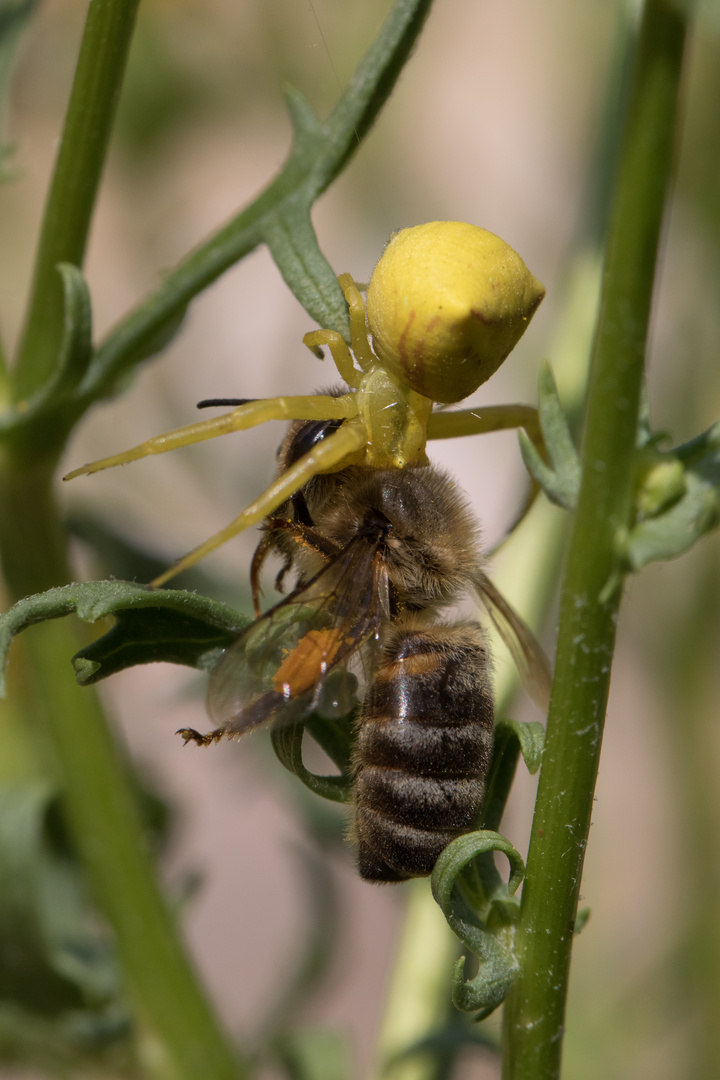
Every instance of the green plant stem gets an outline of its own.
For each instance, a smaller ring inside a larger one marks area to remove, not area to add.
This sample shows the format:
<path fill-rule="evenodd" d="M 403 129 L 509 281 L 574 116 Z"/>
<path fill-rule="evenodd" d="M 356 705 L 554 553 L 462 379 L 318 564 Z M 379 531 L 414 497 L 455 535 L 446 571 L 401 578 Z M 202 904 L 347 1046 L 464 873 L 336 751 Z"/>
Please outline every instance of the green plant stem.
<path fill-rule="evenodd" d="M 118 957 L 138 1024 L 152 1035 L 154 1062 L 148 1061 L 150 1073 L 168 1080 L 195 1080 L 199 1077 L 211 1077 L 215 1080 L 237 1080 L 245 1074 L 221 1030 L 179 941 L 177 927 L 156 887 L 154 873 L 129 781 L 129 771 L 114 743 L 95 692 L 75 685 L 67 660 L 68 651 L 83 644 L 78 628 L 56 621 L 32 629 L 23 643 L 35 676 L 32 691 L 38 714 L 45 716 L 51 750 L 55 756 L 64 795 L 64 809 L 76 848 L 83 859 L 96 900 L 113 927 Z"/>
<path fill-rule="evenodd" d="M 24 400 L 48 379 L 55 367 L 63 323 L 63 293 L 57 266 L 61 261 L 83 266 L 86 243 L 133 31 L 139 0 L 91 0 L 53 176 L 45 208 L 26 323 L 15 372 L 15 400 Z"/>
<path fill-rule="evenodd" d="M 40 729 L 32 730 L 38 746 L 48 746 L 64 796 L 63 804 L 76 849 L 83 858 L 96 900 L 114 929 L 119 959 L 140 1019 L 156 1041 L 166 1077 L 194 1080 L 203 1075 L 234 1080 L 243 1074 L 205 999 L 178 939 L 176 927 L 158 890 L 136 810 L 127 768 L 114 744 L 95 692 L 76 685 L 68 658 L 85 643 L 79 628 L 70 623 L 50 622 L 29 630 L 22 644 L 32 676 L 28 681 L 27 722 L 41 718 Z M 68 580 L 63 528 L 52 495 L 48 465 L 22 470 L 10 458 L 0 458 L 0 546 L 8 591 L 18 597 L 43 590 Z"/>
<path fill-rule="evenodd" d="M 379 1045 L 379 1076 L 388 1075 L 388 1080 L 438 1080 L 445 1067 L 430 1055 L 412 1055 L 389 1070 L 389 1063 L 396 1052 L 422 1040 L 438 1028 L 442 1011 L 438 1009 L 429 1026 L 425 1021 L 424 1004 L 441 984 L 444 1002 L 448 1003 L 450 982 L 448 956 L 453 956 L 451 942 L 458 943 L 448 926 L 444 955 L 435 936 L 430 953 L 421 930 L 431 909 L 438 908 L 426 883 L 421 889 L 413 886 L 388 996 Z M 492 561 L 490 573 L 495 584 L 532 627 L 540 624 L 546 612 L 559 574 L 567 528 L 567 515 L 540 497 Z M 580 410 L 588 368 L 577 360 L 589 355 L 599 302 L 599 248 L 582 245 L 568 272 L 558 329 L 548 351 L 564 408 L 573 414 Z M 506 716 L 517 687 L 517 676 L 509 661 L 497 668 L 495 688 L 497 716 Z M 415 958 L 424 958 L 419 974 Z M 501 831 L 499 821 L 490 826 Z"/>
<path fill-rule="evenodd" d="M 204 996 L 180 944 L 173 921 L 158 890 L 136 810 L 127 768 L 117 752 L 95 693 L 76 686 L 67 659 L 83 643 L 78 630 L 54 623 L 33 629 L 23 644 L 33 675 L 28 688 L 28 717 L 42 718 L 35 740 L 49 747 L 59 776 L 68 824 L 78 853 L 83 857 L 93 891 L 115 934 L 119 959 L 141 1023 L 153 1039 L 156 1075 L 189 1080 L 205 1075 L 236 1080 L 242 1071 Z M 56 268 L 60 260 L 82 265 L 87 236 L 139 0 L 91 0 L 63 135 L 44 217 L 25 334 L 14 376 L 16 399 L 22 399 L 46 381 L 57 362 L 63 324 L 61 280 Z M 52 454 L 32 460 L 7 448 L 0 458 L 0 550 L 8 592 L 17 598 L 69 581 L 65 533 L 52 492 Z"/>
<path fill-rule="evenodd" d="M 639 29 L 617 184 L 612 204 L 600 318 L 593 355 L 582 460 L 583 476 L 563 589 L 555 677 L 516 944 L 522 972 L 504 1008 L 504 1080 L 542 1080 L 559 1076 L 565 1006 L 573 930 L 599 760 L 621 589 L 602 593 L 617 570 L 617 545 L 631 521 L 635 446 L 647 331 L 664 202 L 672 167 L 675 120 L 686 29 L 682 6 L 666 0 L 647 0 Z"/>

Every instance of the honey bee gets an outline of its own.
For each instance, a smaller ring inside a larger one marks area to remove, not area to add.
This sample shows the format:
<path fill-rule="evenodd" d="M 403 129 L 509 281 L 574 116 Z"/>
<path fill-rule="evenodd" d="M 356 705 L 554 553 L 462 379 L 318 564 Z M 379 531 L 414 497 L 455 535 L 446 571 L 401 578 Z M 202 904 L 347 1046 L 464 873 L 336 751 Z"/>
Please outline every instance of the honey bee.
<path fill-rule="evenodd" d="M 491 754 L 493 711 L 488 644 L 477 621 L 447 620 L 446 611 L 465 594 L 478 596 L 509 646 L 527 686 L 541 705 L 548 697 L 549 669 L 539 644 L 484 574 L 478 526 L 453 480 L 427 462 L 427 441 L 521 426 L 541 449 L 543 444 L 535 408 L 515 404 L 444 412 L 433 406 L 461 402 L 492 376 L 520 339 L 546 291 L 514 250 L 493 233 L 463 222 L 432 222 L 395 233 L 373 271 L 365 300 L 349 273 L 337 278 L 348 306 L 348 342 L 337 330 L 315 329 L 302 339 L 316 356 L 327 347 L 346 386 L 330 394 L 202 403 L 233 405 L 233 411 L 150 439 L 129 450 L 72 470 L 66 480 L 274 420 L 291 420 L 274 482 L 232 521 L 151 582 L 157 588 L 247 528 L 262 522 L 264 533 L 253 560 L 251 576 L 257 619 L 225 653 L 211 677 L 207 708 L 216 727 L 206 736 L 187 728 L 182 735 L 202 745 L 243 734 L 266 722 L 300 723 L 312 713 L 335 716 L 351 713 L 351 683 L 359 672 L 366 686 L 357 714 L 357 744 L 353 766 L 355 819 L 352 831 L 361 876 L 372 881 L 397 881 L 430 873 L 441 850 L 456 836 L 477 825 Z M 284 560 L 276 585 L 292 570 L 297 580 L 291 593 L 261 616 L 258 603 L 260 571 L 271 551 Z"/>
<path fill-rule="evenodd" d="M 297 723 L 312 712 L 336 708 L 336 693 L 324 700 L 331 672 L 365 671 L 368 685 L 357 711 L 353 777 L 353 823 L 350 831 L 360 875 L 368 881 L 393 882 L 430 874 L 441 851 L 453 838 L 477 826 L 492 752 L 493 704 L 490 655 L 485 633 L 477 621 L 446 620 L 442 613 L 466 593 L 480 596 L 521 665 L 539 701 L 546 697 L 549 678 L 545 657 L 531 633 L 484 575 L 478 524 L 452 478 L 430 464 L 398 470 L 354 467 L 314 477 L 264 522 L 264 534 L 253 561 L 251 576 L 257 611 L 260 569 L 271 550 L 283 558 L 278 586 L 291 569 L 298 579 L 291 593 L 254 622 L 226 652 L 211 676 L 207 708 L 217 727 L 207 735 L 184 729 L 183 736 L 202 745 L 245 733 L 270 720 Z M 338 427 L 337 421 L 293 423 L 279 453 L 279 475 Z"/>

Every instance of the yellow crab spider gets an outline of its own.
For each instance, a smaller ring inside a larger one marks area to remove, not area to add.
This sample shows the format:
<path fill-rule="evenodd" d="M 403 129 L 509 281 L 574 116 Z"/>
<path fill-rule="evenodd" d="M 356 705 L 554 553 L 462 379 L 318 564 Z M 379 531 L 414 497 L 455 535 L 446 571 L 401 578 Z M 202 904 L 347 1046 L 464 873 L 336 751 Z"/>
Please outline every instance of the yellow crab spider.
<path fill-rule="evenodd" d="M 189 553 L 151 583 L 158 587 L 251 525 L 259 523 L 318 473 L 337 471 L 351 465 L 385 469 L 427 464 L 425 445 L 429 438 L 446 438 L 523 426 L 536 443 L 542 444 L 534 408 L 517 405 L 432 413 L 434 403 L 449 404 L 464 400 L 494 373 L 520 338 L 546 292 L 513 249 L 495 235 L 476 226 L 458 222 L 433 222 L 395 233 L 369 280 L 366 304 L 349 273 L 338 278 L 348 305 L 351 341 L 350 348 L 336 331 L 320 330 L 307 333 L 302 341 L 318 356 L 326 345 L 349 392 L 335 396 L 321 394 L 250 401 L 217 418 L 201 421 L 151 439 L 130 450 L 84 466 L 66 475 L 65 480 L 273 420 L 340 420 L 344 422 L 283 473 L 229 525 Z"/>

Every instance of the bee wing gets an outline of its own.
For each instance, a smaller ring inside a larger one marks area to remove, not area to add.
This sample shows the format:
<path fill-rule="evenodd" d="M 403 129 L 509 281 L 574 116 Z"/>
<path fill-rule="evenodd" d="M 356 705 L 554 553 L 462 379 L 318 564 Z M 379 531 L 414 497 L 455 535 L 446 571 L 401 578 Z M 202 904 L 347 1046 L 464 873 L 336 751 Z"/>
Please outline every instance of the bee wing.
<path fill-rule="evenodd" d="M 208 696 L 208 711 L 212 720 L 218 724 L 218 735 L 240 735 L 282 714 L 289 721 L 299 720 L 310 711 L 328 674 L 342 664 L 376 632 L 379 620 L 387 611 L 387 577 L 375 539 L 359 536 L 338 553 L 308 582 L 300 585 L 292 593 L 255 621 L 225 653 L 211 674 Z"/>
<path fill-rule="evenodd" d="M 496 587 L 483 572 L 475 578 L 475 588 L 493 624 L 511 653 L 525 690 L 543 712 L 547 712 L 552 681 L 552 671 L 550 663 L 544 651 L 531 630 L 505 599 Z"/>

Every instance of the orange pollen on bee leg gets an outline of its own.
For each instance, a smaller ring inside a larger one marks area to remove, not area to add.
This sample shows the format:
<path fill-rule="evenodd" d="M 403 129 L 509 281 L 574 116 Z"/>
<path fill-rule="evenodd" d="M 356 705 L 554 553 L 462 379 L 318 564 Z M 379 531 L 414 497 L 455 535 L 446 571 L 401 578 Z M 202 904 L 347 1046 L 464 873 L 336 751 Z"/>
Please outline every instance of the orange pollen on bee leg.
<path fill-rule="evenodd" d="M 288 653 L 273 677 L 272 684 L 275 692 L 296 697 L 308 692 L 325 674 L 323 668 L 330 664 L 337 653 L 343 639 L 343 633 L 338 629 L 309 631 L 292 651 Z"/>

